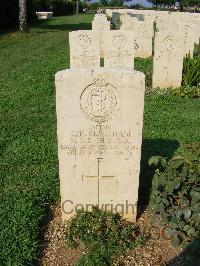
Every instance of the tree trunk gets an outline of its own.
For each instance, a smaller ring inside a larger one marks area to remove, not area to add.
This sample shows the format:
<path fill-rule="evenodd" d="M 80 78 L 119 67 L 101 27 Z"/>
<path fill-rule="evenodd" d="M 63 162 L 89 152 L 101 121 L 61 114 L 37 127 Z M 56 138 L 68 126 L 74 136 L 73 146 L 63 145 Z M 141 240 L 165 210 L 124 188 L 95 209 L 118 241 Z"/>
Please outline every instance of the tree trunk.
<path fill-rule="evenodd" d="M 76 14 L 80 13 L 79 12 L 79 0 L 77 0 L 76 3 Z"/>
<path fill-rule="evenodd" d="M 26 33 L 28 31 L 27 20 L 27 0 L 19 0 L 19 24 L 20 30 L 22 33 Z"/>
<path fill-rule="evenodd" d="M 158 8 L 158 2 L 156 0 L 156 11 Z"/>
<path fill-rule="evenodd" d="M 184 9 L 183 4 L 181 0 L 180 3 L 180 11 L 182 11 L 183 13 Z"/>

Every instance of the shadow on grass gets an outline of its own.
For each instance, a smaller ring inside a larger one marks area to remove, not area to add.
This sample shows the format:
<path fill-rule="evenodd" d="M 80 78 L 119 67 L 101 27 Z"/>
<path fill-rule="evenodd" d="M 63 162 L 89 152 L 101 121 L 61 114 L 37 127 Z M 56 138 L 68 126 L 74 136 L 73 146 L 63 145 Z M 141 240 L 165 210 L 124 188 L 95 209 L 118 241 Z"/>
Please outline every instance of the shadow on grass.
<path fill-rule="evenodd" d="M 150 196 L 153 175 L 155 170 L 149 167 L 148 164 L 148 160 L 153 156 L 160 156 L 164 157 L 169 158 L 169 159 L 173 157 L 174 153 L 178 148 L 179 146 L 179 142 L 175 140 L 155 139 L 143 139 L 142 148 L 141 162 L 140 183 L 138 201 L 138 219 L 144 211 L 148 205 Z"/>
<path fill-rule="evenodd" d="M 36 25 L 36 28 L 45 30 L 46 32 L 61 31 L 67 31 L 84 30 L 91 30 L 92 28 L 91 23 L 85 23 L 69 24 L 61 24 L 55 25 L 57 24 L 52 25 L 46 24 L 45 23 L 41 23 L 41 24 Z"/>
<path fill-rule="evenodd" d="M 45 208 L 44 215 L 43 219 L 40 225 L 40 245 L 38 251 L 38 255 L 34 262 L 33 260 L 32 266 L 41 266 L 41 262 L 44 254 L 44 252 L 47 247 L 49 243 L 48 240 L 44 238 L 46 231 L 47 233 L 48 227 L 48 226 L 53 219 L 54 218 L 54 214 L 50 206 L 48 206 Z"/>

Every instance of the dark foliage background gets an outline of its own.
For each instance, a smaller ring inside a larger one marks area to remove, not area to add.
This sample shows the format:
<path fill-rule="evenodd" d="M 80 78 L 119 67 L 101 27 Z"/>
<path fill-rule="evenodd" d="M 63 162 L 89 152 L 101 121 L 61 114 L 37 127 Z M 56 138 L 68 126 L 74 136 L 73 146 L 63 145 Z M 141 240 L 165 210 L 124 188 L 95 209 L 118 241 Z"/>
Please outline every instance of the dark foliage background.
<path fill-rule="evenodd" d="M 38 11 L 53 11 L 55 16 L 57 16 L 70 15 L 75 13 L 75 1 L 63 0 L 27 0 L 27 5 L 28 19 L 29 23 L 35 20 L 36 16 L 35 12 Z M 18 26 L 18 19 L 19 9 L 18 4 L 19 0 L 0 0 L 0 29 L 15 28 L 19 27 Z M 86 4 L 82 2 L 80 2 L 79 11 L 82 12 Z"/>

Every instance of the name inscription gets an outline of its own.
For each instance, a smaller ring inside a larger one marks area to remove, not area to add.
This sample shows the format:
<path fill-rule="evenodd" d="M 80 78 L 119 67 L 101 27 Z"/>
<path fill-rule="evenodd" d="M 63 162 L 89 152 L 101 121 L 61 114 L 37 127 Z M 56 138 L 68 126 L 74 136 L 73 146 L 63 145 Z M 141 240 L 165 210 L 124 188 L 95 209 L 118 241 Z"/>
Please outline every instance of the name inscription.
<path fill-rule="evenodd" d="M 96 125 L 87 129 L 83 129 L 75 130 L 71 132 L 70 139 L 69 143 L 63 144 L 61 145 L 61 149 L 66 151 L 68 156 L 74 156 L 78 155 L 80 156 L 91 155 L 114 154 L 123 155 L 127 159 L 131 158 L 134 154 L 134 150 L 139 148 L 133 145 L 133 133 L 131 129 L 121 130 L 113 130 L 107 125 L 102 126 L 100 125 Z"/>

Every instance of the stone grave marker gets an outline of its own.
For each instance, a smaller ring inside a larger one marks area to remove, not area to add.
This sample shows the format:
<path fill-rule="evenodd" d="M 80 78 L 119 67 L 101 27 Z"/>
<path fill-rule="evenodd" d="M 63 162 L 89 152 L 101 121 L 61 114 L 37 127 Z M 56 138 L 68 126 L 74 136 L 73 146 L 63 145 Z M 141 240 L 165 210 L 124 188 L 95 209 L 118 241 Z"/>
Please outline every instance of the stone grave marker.
<path fill-rule="evenodd" d="M 126 68 L 133 69 L 134 67 L 134 33 L 131 31 L 112 30 L 114 31 L 106 32 L 104 34 L 104 66 L 107 67 L 113 67 Z"/>
<path fill-rule="evenodd" d="M 97 205 L 102 209 L 121 213 L 124 217 L 133 221 L 136 220 L 139 179 L 141 150 L 143 117 L 145 80 L 144 74 L 133 70 L 125 70 L 109 68 L 100 68 L 98 69 L 82 69 L 78 70 L 72 69 L 60 71 L 56 75 L 56 99 L 59 171 L 61 186 L 61 194 L 62 216 L 64 220 L 68 219 L 75 214 L 76 209 L 91 210 L 91 205 Z"/>
<path fill-rule="evenodd" d="M 169 87 L 175 88 L 181 86 L 182 77 L 183 59 L 183 54 L 184 48 L 183 39 L 184 39 L 182 35 L 180 35 L 168 32 L 157 32 L 155 38 L 154 48 L 153 71 L 153 88 L 171 88 Z"/>
<path fill-rule="evenodd" d="M 70 67 L 73 68 L 95 68 L 100 67 L 100 44 L 93 31 L 81 30 L 79 31 L 74 31 L 69 33 L 70 53 Z"/>
<path fill-rule="evenodd" d="M 153 27 L 153 21 L 152 23 L 145 21 L 138 21 L 138 24 L 137 29 L 135 35 L 134 45 L 135 53 L 135 57 L 147 58 L 148 57 L 152 55 L 152 45 Z"/>
<path fill-rule="evenodd" d="M 94 20 L 92 22 L 92 31 L 94 32 L 95 36 L 95 38 L 99 41 L 100 45 L 100 53 L 101 57 L 104 57 L 104 53 L 103 49 L 104 45 L 103 40 L 103 33 L 106 31 L 110 31 L 110 21 L 108 21 L 106 16 L 104 15 L 106 14 L 96 14 Z"/>
<path fill-rule="evenodd" d="M 134 17 L 131 16 L 125 13 L 126 14 L 121 14 L 120 17 L 121 22 L 120 29 L 120 30 L 129 31 L 134 31 L 134 33 L 137 29 L 138 18 Z"/>
<path fill-rule="evenodd" d="M 193 58 L 193 54 L 194 48 L 195 38 L 194 25 L 190 23 L 180 23 L 178 24 L 179 32 L 181 32 L 183 34 L 184 38 L 184 56 L 190 54 L 190 57 Z"/>

